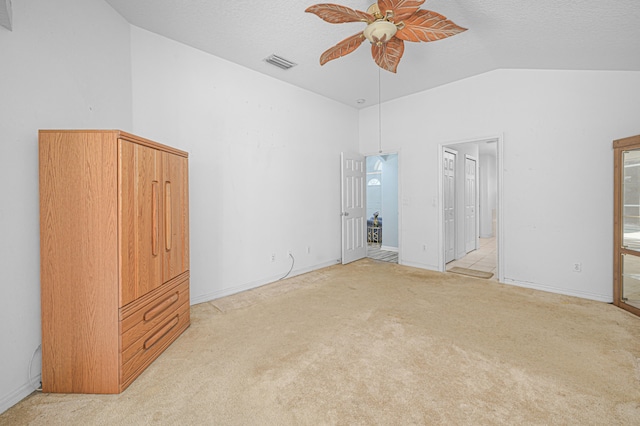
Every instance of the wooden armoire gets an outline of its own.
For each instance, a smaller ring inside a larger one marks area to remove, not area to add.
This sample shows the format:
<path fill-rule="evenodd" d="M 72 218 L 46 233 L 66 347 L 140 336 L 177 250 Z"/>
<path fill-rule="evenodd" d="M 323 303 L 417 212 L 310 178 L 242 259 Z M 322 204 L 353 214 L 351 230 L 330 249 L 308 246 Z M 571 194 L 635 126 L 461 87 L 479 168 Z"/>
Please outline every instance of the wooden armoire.
<path fill-rule="evenodd" d="M 39 135 L 40 233 L 42 340 L 42 387 L 44 392 L 83 393 L 120 393 L 189 326 L 189 259 L 188 156 L 185 152 L 118 130 L 40 130 Z"/>

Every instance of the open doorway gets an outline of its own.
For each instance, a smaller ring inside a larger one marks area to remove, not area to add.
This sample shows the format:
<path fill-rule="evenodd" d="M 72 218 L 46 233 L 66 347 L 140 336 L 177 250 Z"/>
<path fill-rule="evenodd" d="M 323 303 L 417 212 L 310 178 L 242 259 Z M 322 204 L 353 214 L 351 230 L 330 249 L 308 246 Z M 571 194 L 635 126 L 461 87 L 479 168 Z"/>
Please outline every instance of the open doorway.
<path fill-rule="evenodd" d="M 499 259 L 500 248 L 497 223 L 499 215 L 499 154 L 500 137 L 441 145 L 441 167 L 442 183 L 441 192 L 442 220 L 440 225 L 442 246 L 441 271 L 459 268 L 493 274 L 491 278 L 500 281 L 502 276 Z"/>
<path fill-rule="evenodd" d="M 398 207 L 398 154 L 382 154 L 366 157 L 366 202 L 367 232 L 367 257 L 388 262 L 398 263 L 399 244 Z"/>

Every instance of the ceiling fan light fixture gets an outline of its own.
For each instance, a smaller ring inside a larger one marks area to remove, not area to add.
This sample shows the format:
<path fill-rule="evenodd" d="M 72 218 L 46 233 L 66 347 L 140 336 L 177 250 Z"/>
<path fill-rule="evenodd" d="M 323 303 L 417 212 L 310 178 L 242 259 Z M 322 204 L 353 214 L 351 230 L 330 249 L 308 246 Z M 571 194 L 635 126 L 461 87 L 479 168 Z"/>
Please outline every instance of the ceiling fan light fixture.
<path fill-rule="evenodd" d="M 305 11 L 316 15 L 325 21 L 334 24 L 352 22 L 362 22 L 368 25 L 363 31 L 346 38 L 324 52 L 320 57 L 320 65 L 344 56 L 356 50 L 367 38 L 371 43 L 371 54 L 376 64 L 381 68 L 396 74 L 399 62 L 404 52 L 404 42 L 430 42 L 443 39 L 467 31 L 439 13 L 419 8 L 426 0 L 379 0 L 369 6 L 367 13 L 341 5 L 326 3 L 309 6 Z"/>
<path fill-rule="evenodd" d="M 366 39 L 370 41 L 372 44 L 381 45 L 385 43 L 391 39 L 396 33 L 397 29 L 396 25 L 388 21 L 384 20 L 376 20 L 370 24 L 366 27 L 363 33 Z"/>

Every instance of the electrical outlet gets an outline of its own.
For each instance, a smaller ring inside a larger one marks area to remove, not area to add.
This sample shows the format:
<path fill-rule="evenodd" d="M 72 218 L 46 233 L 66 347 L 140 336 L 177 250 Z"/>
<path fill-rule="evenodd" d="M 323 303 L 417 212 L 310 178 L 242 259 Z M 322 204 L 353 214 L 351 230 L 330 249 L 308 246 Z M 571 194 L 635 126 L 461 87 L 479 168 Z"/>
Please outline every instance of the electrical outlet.
<path fill-rule="evenodd" d="M 271 261 L 272 263 L 276 261 L 276 255 L 277 254 L 273 253 L 271 255 Z"/>
<path fill-rule="evenodd" d="M 581 263 L 578 262 L 573 264 L 573 272 L 581 272 L 582 268 L 582 267 Z"/>
<path fill-rule="evenodd" d="M 425 244 L 422 245 L 422 250 L 425 251 L 427 250 L 427 245 Z"/>
<path fill-rule="evenodd" d="M 306 253 L 309 254 L 311 253 L 311 246 L 307 246 L 306 249 Z"/>

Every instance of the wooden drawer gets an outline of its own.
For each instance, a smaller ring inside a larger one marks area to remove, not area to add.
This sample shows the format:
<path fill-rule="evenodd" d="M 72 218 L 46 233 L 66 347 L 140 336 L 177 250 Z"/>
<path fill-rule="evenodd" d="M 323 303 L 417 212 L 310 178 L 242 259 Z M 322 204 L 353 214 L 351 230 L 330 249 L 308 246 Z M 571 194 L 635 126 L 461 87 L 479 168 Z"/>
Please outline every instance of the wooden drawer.
<path fill-rule="evenodd" d="M 122 389 L 124 389 L 154 360 L 190 325 L 190 307 L 188 302 L 180 306 L 180 308 L 167 318 L 156 327 L 150 330 L 143 336 L 127 348 L 123 353 L 123 363 L 121 372 L 122 382 Z M 125 355 L 128 359 L 125 363 Z"/>
<path fill-rule="evenodd" d="M 146 300 L 141 301 L 142 303 L 134 302 L 137 306 L 132 307 L 121 316 L 121 346 L 123 353 L 131 345 L 158 325 L 164 322 L 165 319 L 176 312 L 181 305 L 189 301 L 189 282 L 188 278 L 181 281 L 172 281 L 159 288 L 157 292 L 152 292 L 151 297 Z M 127 362 L 123 358 L 122 363 Z"/>
<path fill-rule="evenodd" d="M 125 389 L 137 376 L 145 368 L 190 325 L 189 286 L 189 278 L 188 273 L 180 276 L 130 304 L 120 309 L 121 390 Z"/>

